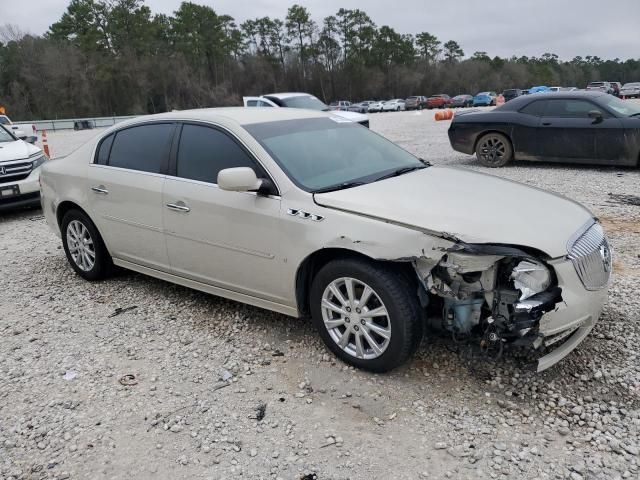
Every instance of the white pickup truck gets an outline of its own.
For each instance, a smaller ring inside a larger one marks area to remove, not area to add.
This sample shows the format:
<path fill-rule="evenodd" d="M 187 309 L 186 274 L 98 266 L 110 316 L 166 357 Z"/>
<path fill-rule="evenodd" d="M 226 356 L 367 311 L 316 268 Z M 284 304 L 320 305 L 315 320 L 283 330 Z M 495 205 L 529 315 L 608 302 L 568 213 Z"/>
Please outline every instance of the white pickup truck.
<path fill-rule="evenodd" d="M 4 125 L 8 129 L 16 136 L 22 140 L 24 140 L 30 135 L 22 129 L 25 128 L 21 125 L 16 125 L 12 122 L 8 116 L 4 115 L 0 115 L 0 125 Z M 36 134 L 35 126 L 32 125 L 32 129 L 33 131 L 32 135 Z"/>
<path fill-rule="evenodd" d="M 243 102 L 245 107 L 281 107 L 298 108 L 322 111 L 330 111 L 333 115 L 341 117 L 369 128 L 369 119 L 367 115 L 362 114 L 345 110 L 332 110 L 331 108 L 316 97 L 307 93 L 301 93 L 293 92 L 291 93 L 276 93 L 264 95 L 257 97 L 243 97 Z"/>

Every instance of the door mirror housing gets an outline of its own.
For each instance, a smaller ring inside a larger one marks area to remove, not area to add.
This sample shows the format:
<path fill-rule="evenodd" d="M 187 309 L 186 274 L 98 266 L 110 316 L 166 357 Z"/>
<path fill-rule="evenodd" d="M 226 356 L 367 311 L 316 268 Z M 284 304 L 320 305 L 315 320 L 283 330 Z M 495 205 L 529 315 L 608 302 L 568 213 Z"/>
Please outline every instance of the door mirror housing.
<path fill-rule="evenodd" d="M 28 136 L 23 140 L 31 144 L 35 144 L 37 140 L 37 136 Z"/>
<path fill-rule="evenodd" d="M 262 185 L 263 181 L 257 178 L 254 169 L 247 167 L 236 167 L 221 170 L 218 174 L 217 181 L 218 186 L 223 190 L 241 192 L 254 191 L 258 191 Z"/>
<path fill-rule="evenodd" d="M 603 113 L 600 111 L 595 109 L 588 112 L 588 117 L 592 119 L 597 123 L 601 122 L 603 119 Z"/>

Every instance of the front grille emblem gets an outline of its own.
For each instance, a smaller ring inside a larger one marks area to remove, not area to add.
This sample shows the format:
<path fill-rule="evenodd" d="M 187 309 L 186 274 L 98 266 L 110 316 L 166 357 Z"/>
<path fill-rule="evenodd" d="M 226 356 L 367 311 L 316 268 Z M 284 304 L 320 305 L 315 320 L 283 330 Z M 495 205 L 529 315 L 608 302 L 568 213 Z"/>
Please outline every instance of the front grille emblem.
<path fill-rule="evenodd" d="M 6 168 L 2 166 L 0 166 L 0 176 L 2 176 L 6 174 Z"/>

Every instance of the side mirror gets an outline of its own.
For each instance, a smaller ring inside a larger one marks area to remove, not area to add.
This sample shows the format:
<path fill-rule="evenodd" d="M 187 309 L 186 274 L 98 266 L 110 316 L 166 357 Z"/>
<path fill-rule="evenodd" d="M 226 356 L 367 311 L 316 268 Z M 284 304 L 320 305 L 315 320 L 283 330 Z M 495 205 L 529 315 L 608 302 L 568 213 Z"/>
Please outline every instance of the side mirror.
<path fill-rule="evenodd" d="M 218 174 L 217 181 L 218 186 L 223 190 L 240 192 L 253 191 L 259 190 L 262 184 L 262 180 L 258 179 L 253 169 L 246 167 L 236 167 L 221 170 Z"/>
<path fill-rule="evenodd" d="M 23 140 L 31 144 L 35 144 L 37 140 L 37 136 L 28 136 Z"/>
<path fill-rule="evenodd" d="M 588 112 L 588 117 L 594 120 L 594 123 L 598 123 L 602 121 L 603 119 L 603 115 L 601 111 L 597 110 L 592 110 Z"/>

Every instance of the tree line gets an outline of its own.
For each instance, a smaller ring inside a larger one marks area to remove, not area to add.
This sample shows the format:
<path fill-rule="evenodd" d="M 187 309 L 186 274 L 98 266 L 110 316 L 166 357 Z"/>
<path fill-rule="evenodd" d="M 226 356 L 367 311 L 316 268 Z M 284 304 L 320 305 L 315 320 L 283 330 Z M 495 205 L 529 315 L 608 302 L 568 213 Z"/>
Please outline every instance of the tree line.
<path fill-rule="evenodd" d="M 154 14 L 143 0 L 72 0 L 63 14 L 42 36 L 24 34 L 11 25 L 0 28 L 0 102 L 14 118 L 21 120 L 154 113 L 168 110 L 241 104 L 241 96 L 280 91 L 307 91 L 326 101 L 337 99 L 381 99 L 440 93 L 456 94 L 544 85 L 585 86 L 590 80 L 640 81 L 640 60 L 605 60 L 595 56 L 577 57 L 565 62 L 552 52 L 535 57 L 494 58 L 479 50 L 468 57 L 456 40 L 441 40 L 429 33 L 403 34 L 386 25 L 378 26 L 362 9 L 341 9 L 317 23 L 307 8 L 297 4 L 290 7 L 283 18 L 264 17 L 247 20 L 239 24 L 233 18 L 193 2 L 183 2 L 172 15 Z"/>

